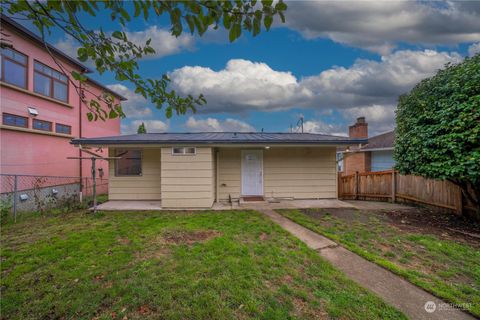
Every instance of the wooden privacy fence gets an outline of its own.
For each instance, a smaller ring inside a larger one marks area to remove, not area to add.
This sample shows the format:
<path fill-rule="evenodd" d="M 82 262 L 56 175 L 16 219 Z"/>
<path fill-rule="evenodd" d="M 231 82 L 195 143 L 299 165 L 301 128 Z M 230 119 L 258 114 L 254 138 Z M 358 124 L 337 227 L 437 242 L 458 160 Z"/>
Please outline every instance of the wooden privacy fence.
<path fill-rule="evenodd" d="M 464 199 L 463 200 L 461 189 L 456 185 L 448 181 L 428 179 L 419 176 L 407 175 L 401 175 L 397 172 L 389 169 L 388 171 L 357 173 L 349 175 L 343 175 L 339 174 L 338 180 L 338 193 L 340 198 L 347 199 L 380 199 L 395 202 L 399 199 L 438 207 L 452 210 L 460 214 L 466 209 L 473 210 L 473 206 Z"/>

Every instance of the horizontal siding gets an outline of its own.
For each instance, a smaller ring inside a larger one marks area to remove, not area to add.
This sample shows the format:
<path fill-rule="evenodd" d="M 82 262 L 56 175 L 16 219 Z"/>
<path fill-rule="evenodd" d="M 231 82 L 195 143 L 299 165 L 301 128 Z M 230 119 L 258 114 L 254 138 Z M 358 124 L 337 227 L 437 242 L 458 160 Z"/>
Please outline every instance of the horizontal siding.
<path fill-rule="evenodd" d="M 211 207 L 213 203 L 213 192 L 214 186 L 212 178 L 213 172 L 212 161 L 213 163 L 213 155 L 212 148 L 196 148 L 196 155 L 174 156 L 171 153 L 171 147 L 166 147 L 161 149 L 161 158 L 162 166 L 161 170 L 162 182 L 162 207 L 169 208 L 182 208 Z"/>
<path fill-rule="evenodd" d="M 336 164 L 335 160 L 336 150 L 333 148 L 273 148 L 264 151 L 264 194 L 266 197 L 293 198 L 298 199 L 321 198 L 336 198 Z"/>
<path fill-rule="evenodd" d="M 228 200 L 230 195 L 233 198 L 239 198 L 241 190 L 241 150 L 236 148 L 229 149 L 219 148 L 219 161 L 217 165 L 219 172 L 219 196 L 220 200 Z"/>
<path fill-rule="evenodd" d="M 109 181 L 109 200 L 161 200 L 161 156 L 160 149 L 144 149 L 142 152 L 142 176 L 127 176 L 115 177 L 115 165 L 113 160 L 109 166 L 110 170 Z M 111 156 L 114 154 L 113 149 L 110 154 Z"/>
<path fill-rule="evenodd" d="M 264 151 L 264 196 L 269 197 L 275 197 L 303 199 L 318 198 L 336 198 L 336 173 L 335 148 L 272 148 Z M 228 200 L 229 195 L 233 198 L 239 198 L 241 194 L 241 149 L 219 148 L 219 161 L 217 165 L 219 170 L 219 190 L 220 200 Z"/>

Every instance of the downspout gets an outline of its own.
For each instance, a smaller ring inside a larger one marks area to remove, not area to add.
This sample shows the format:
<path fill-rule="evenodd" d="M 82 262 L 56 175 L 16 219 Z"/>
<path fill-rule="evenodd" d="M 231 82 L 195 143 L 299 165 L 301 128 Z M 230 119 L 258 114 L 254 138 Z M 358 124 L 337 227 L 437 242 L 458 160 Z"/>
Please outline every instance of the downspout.
<path fill-rule="evenodd" d="M 220 181 L 219 174 L 219 151 L 217 148 L 216 153 L 216 188 L 216 202 L 217 204 L 220 202 L 219 199 L 219 179 Z"/>
<path fill-rule="evenodd" d="M 78 122 L 79 128 L 79 138 L 82 138 L 82 94 L 83 94 L 81 81 L 79 81 L 79 118 Z M 79 159 L 79 168 L 80 186 L 80 190 L 79 194 L 80 202 L 83 202 L 83 173 L 82 164 L 82 160 L 83 159 Z M 81 158 L 82 156 L 82 149 L 80 146 L 79 151 L 79 157 Z"/>

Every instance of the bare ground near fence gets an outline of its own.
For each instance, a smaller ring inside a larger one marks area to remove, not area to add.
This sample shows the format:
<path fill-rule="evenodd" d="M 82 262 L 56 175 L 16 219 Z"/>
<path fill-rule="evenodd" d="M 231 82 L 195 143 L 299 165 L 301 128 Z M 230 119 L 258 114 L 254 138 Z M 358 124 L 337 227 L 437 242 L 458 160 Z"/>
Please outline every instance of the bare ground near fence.
<path fill-rule="evenodd" d="M 2 207 L 2 211 L 11 211 L 16 218 L 16 212 L 38 211 L 42 212 L 49 209 L 58 208 L 75 205 L 81 202 L 85 198 L 93 195 L 93 179 L 89 178 L 54 176 L 14 175 L 0 174 L 0 199 Z M 96 184 L 97 194 L 104 194 L 108 193 L 108 179 L 98 178 Z"/>
<path fill-rule="evenodd" d="M 399 200 L 423 204 L 453 211 L 460 214 L 465 210 L 475 210 L 473 204 L 463 197 L 461 190 L 458 186 L 449 181 L 429 179 L 423 177 L 411 175 L 402 175 L 392 169 L 386 171 L 357 173 L 349 175 L 343 175 L 339 174 L 338 181 L 338 189 L 339 198 L 348 199 L 379 199 L 387 201 L 390 200 L 394 202 Z"/>

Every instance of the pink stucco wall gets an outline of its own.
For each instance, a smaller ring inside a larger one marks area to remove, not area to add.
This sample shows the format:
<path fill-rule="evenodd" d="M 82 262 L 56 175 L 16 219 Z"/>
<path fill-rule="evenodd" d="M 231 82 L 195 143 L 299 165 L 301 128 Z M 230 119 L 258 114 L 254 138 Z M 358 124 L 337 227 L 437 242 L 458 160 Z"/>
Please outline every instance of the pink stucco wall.
<path fill-rule="evenodd" d="M 0 134 L 0 172 L 4 174 L 23 174 L 49 176 L 80 176 L 80 160 L 67 160 L 67 156 L 79 156 L 79 149 L 70 144 L 71 138 L 5 129 L 3 125 Z M 29 129 L 31 129 L 33 117 L 28 114 L 27 107 L 35 107 L 39 113 L 37 119 L 53 122 L 53 133 L 55 129 L 55 122 L 72 126 L 72 137 L 79 137 L 79 121 L 82 120 L 82 137 L 110 136 L 120 134 L 120 119 L 103 121 L 89 122 L 86 117 L 87 109 L 85 105 L 82 106 L 82 114 L 80 119 L 80 103 L 78 95 L 73 85 L 69 83 L 69 92 L 68 107 L 62 104 L 14 89 L 2 84 L 0 88 L 0 110 L 2 114 L 7 113 L 29 117 Z M 58 70 L 60 70 L 46 50 L 13 29 L 4 28 L 2 32 L 10 35 L 9 39 L 13 45 L 14 49 L 28 56 L 28 91 L 33 92 L 34 59 Z M 90 177 L 90 161 L 83 160 L 83 177 Z M 75 70 L 80 71 L 78 67 L 58 58 L 67 71 Z M 108 178 L 108 162 L 99 160 L 98 166 L 104 169 L 105 177 Z M 88 88 L 98 94 L 103 90 L 99 87 L 90 83 Z M 105 150 L 99 153 L 105 155 L 109 154 Z"/>

